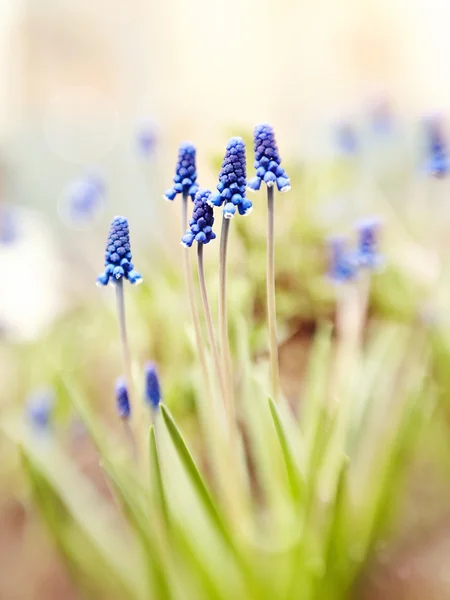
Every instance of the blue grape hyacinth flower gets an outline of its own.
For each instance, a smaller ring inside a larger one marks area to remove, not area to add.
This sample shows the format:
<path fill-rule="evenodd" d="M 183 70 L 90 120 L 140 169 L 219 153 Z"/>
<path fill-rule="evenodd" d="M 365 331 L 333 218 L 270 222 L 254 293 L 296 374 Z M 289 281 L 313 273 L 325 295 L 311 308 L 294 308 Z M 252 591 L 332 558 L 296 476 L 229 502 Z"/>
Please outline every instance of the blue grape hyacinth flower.
<path fill-rule="evenodd" d="M 51 422 L 53 408 L 54 406 L 54 397 L 53 392 L 50 388 L 45 388 L 34 391 L 29 397 L 26 402 L 26 411 L 28 420 L 31 426 L 37 430 L 47 430 Z"/>
<path fill-rule="evenodd" d="M 105 182 L 99 174 L 91 173 L 81 179 L 73 182 L 69 187 L 67 193 L 67 217 L 75 223 L 83 223 L 91 220 L 98 213 L 101 208 L 105 190 Z"/>
<path fill-rule="evenodd" d="M 130 249 L 129 228 L 127 218 L 120 216 L 116 216 L 112 221 L 106 245 L 105 258 L 105 272 L 100 275 L 97 279 L 97 285 L 101 285 L 106 286 L 109 281 L 116 282 L 124 278 L 128 280 L 131 284 L 138 284 L 142 282 L 142 276 L 135 270 L 132 261 L 132 255 Z"/>
<path fill-rule="evenodd" d="M 130 404 L 127 386 L 124 377 L 117 378 L 115 391 L 116 397 L 116 409 L 118 414 L 120 418 L 125 420 L 129 419 L 131 413 L 131 409 Z"/>
<path fill-rule="evenodd" d="M 202 244 L 206 244 L 217 237 L 212 229 L 214 222 L 213 208 L 208 203 L 208 201 L 211 191 L 203 188 L 196 193 L 192 218 L 189 223 L 189 228 L 181 240 L 181 244 L 186 247 L 191 247 L 194 241 Z"/>
<path fill-rule="evenodd" d="M 355 131 L 353 127 L 350 123 L 345 122 L 338 125 L 335 131 L 335 138 L 337 147 L 342 154 L 350 156 L 356 154 L 359 149 L 359 144 L 357 136 Z"/>
<path fill-rule="evenodd" d="M 198 190 L 196 164 L 196 150 L 194 145 L 189 142 L 185 142 L 180 145 L 178 155 L 178 160 L 176 166 L 176 172 L 173 179 L 174 183 L 174 186 L 165 192 L 164 197 L 166 200 L 173 201 L 177 194 L 189 194 L 194 201 L 195 194 Z"/>
<path fill-rule="evenodd" d="M 286 192 L 290 190 L 290 179 L 282 167 L 274 132 L 273 128 L 267 124 L 258 124 L 254 130 L 254 145 L 255 161 L 254 166 L 256 170 L 256 176 L 248 182 L 248 188 L 253 191 L 259 190 L 262 182 L 266 183 L 269 188 L 276 184 L 279 192 Z"/>
<path fill-rule="evenodd" d="M 145 158 L 149 158 L 153 153 L 156 146 L 157 140 L 155 129 L 152 123 L 146 121 L 141 123 L 137 135 L 137 144 L 139 153 L 141 157 Z"/>
<path fill-rule="evenodd" d="M 426 121 L 425 126 L 426 126 L 427 146 L 428 147 L 426 169 L 429 174 L 438 178 L 443 177 L 449 172 L 450 165 L 449 160 L 446 141 L 444 137 L 443 126 L 440 119 L 437 117 L 432 117 Z"/>
<path fill-rule="evenodd" d="M 145 366 L 145 398 L 147 403 L 154 409 L 158 409 L 161 401 L 161 393 L 159 379 L 157 371 L 156 366 L 153 362 L 147 362 Z"/>
<path fill-rule="evenodd" d="M 238 137 L 233 137 L 227 143 L 225 155 L 219 175 L 219 182 L 217 186 L 218 193 L 212 193 L 208 199 L 209 205 L 219 207 L 223 205 L 223 214 L 224 218 L 229 219 L 233 218 L 237 209 L 240 215 L 246 215 L 250 213 L 252 209 L 252 202 L 246 198 L 246 165 L 245 144 L 242 138 Z"/>
<path fill-rule="evenodd" d="M 381 219 L 374 217 L 359 220 L 356 225 L 358 240 L 356 258 L 359 266 L 363 268 L 376 269 L 382 265 L 383 261 L 382 257 L 378 250 L 379 232 L 381 225 Z"/>
<path fill-rule="evenodd" d="M 348 251 L 346 239 L 342 236 L 333 236 L 328 239 L 329 264 L 328 273 L 328 277 L 333 283 L 342 284 L 353 280 L 356 278 L 358 271 L 358 262 L 354 252 Z"/>

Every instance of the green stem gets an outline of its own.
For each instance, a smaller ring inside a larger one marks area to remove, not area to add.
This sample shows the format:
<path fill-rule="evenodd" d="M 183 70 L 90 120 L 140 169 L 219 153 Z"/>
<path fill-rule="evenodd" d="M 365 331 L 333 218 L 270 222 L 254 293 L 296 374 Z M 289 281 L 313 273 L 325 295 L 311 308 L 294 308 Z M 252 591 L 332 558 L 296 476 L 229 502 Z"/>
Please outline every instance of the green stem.
<path fill-rule="evenodd" d="M 218 347 L 214 330 L 210 306 L 207 291 L 205 274 L 204 269 L 204 259 L 203 252 L 204 244 L 198 242 L 197 247 L 198 269 L 199 280 L 202 300 L 205 316 L 209 341 L 214 363 L 216 374 L 225 403 L 226 399 L 226 395 L 224 383 L 224 376 L 222 372 L 219 355 Z"/>
<path fill-rule="evenodd" d="M 267 231 L 267 307 L 270 350 L 271 380 L 271 386 L 273 399 L 277 402 L 279 395 L 280 384 L 279 375 L 278 351 L 276 317 L 275 278 L 274 253 L 274 187 L 270 185 L 267 189 L 268 212 Z"/>
<path fill-rule="evenodd" d="M 190 253 L 188 248 L 183 248 L 183 255 L 185 278 L 192 320 L 194 326 L 195 340 L 197 351 L 205 382 L 209 381 L 206 358 L 202 341 L 200 321 L 196 302 L 193 282 L 191 274 L 192 271 Z M 186 233 L 187 225 L 187 205 L 189 197 L 187 193 L 183 193 L 182 204 L 182 234 Z"/>
<path fill-rule="evenodd" d="M 219 267 L 219 334 L 222 366 L 222 370 L 224 381 L 227 411 L 230 422 L 231 427 L 235 417 L 233 392 L 232 373 L 231 361 L 228 332 L 227 299 L 226 291 L 227 277 L 227 254 L 230 220 L 223 215 L 220 242 Z"/>

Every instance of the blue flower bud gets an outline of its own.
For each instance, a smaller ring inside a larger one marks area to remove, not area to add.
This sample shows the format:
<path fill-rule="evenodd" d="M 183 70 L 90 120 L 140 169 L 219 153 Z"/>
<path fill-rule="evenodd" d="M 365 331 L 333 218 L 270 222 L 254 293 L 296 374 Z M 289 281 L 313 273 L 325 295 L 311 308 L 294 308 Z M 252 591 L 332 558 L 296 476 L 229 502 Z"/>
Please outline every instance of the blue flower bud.
<path fill-rule="evenodd" d="M 378 251 L 378 245 L 379 231 L 381 224 L 380 218 L 367 218 L 360 221 L 356 224 L 356 229 L 358 233 L 358 242 L 356 258 L 359 266 L 363 268 L 374 269 L 379 268 L 384 261 Z"/>
<path fill-rule="evenodd" d="M 148 404 L 154 409 L 158 409 L 161 399 L 161 394 L 159 380 L 157 370 L 155 364 L 151 362 L 147 362 L 145 366 L 145 398 Z"/>
<path fill-rule="evenodd" d="M 139 284 L 142 280 L 141 275 L 135 270 L 131 260 L 132 256 L 130 251 L 129 230 L 128 222 L 126 218 L 118 216 L 114 218 L 111 224 L 108 239 L 106 244 L 105 261 L 105 271 L 97 279 L 97 285 L 107 285 L 110 280 L 113 282 L 118 281 L 124 278 L 128 280 L 133 284 Z"/>
<path fill-rule="evenodd" d="M 125 379 L 123 377 L 117 378 L 115 391 L 116 397 L 116 409 L 119 417 L 126 420 L 130 417 L 131 411 L 127 387 Z"/>
<path fill-rule="evenodd" d="M 427 171 L 429 174 L 438 178 L 444 177 L 450 171 L 450 165 L 446 142 L 444 136 L 443 125 L 439 117 L 435 116 L 427 120 L 425 124 L 427 137 L 428 155 L 426 166 Z"/>
<path fill-rule="evenodd" d="M 289 178 L 282 167 L 273 129 L 269 124 L 258 124 L 254 130 L 254 144 L 255 160 L 254 164 L 256 171 L 256 176 L 249 181 L 248 188 L 252 191 L 259 191 L 262 182 L 266 183 L 267 187 L 271 187 L 276 184 L 279 191 L 284 192 L 290 190 L 290 185 Z"/>
<path fill-rule="evenodd" d="M 30 395 L 26 402 L 26 413 L 31 426 L 38 430 L 47 430 L 50 424 L 54 403 L 54 398 L 53 391 L 48 388 L 37 390 Z"/>
<path fill-rule="evenodd" d="M 239 208 L 245 203 L 248 207 L 248 201 L 245 196 L 246 188 L 246 168 L 245 145 L 241 137 L 234 137 L 229 140 L 219 176 L 219 182 L 217 186 L 218 194 L 212 194 L 209 203 L 215 206 L 223 206 L 223 214 L 225 218 L 232 218 L 236 212 L 236 206 L 239 210 L 239 213 L 243 215 L 248 214 L 249 210 L 244 210 Z"/>
<path fill-rule="evenodd" d="M 328 239 L 329 263 L 328 277 L 335 283 L 341 284 L 352 280 L 357 276 L 358 262 L 357 258 L 354 253 L 348 251 L 345 238 L 340 236 L 334 236 Z"/>
<path fill-rule="evenodd" d="M 177 194 L 181 193 L 190 195 L 193 201 L 198 190 L 196 167 L 196 150 L 193 144 L 189 142 L 185 142 L 180 145 L 178 155 L 178 159 L 176 167 L 176 173 L 173 179 L 175 185 L 164 193 L 164 198 L 171 201 L 174 200 Z"/>

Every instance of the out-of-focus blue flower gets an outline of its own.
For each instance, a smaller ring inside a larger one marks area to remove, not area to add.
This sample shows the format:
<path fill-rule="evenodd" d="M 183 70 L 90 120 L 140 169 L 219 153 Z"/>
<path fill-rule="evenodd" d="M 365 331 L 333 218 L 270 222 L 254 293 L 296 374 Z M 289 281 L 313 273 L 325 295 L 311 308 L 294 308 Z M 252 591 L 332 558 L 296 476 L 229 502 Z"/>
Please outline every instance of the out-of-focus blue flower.
<path fill-rule="evenodd" d="M 437 117 L 433 117 L 428 119 L 425 123 L 428 150 L 426 168 L 429 174 L 439 178 L 445 176 L 449 171 L 450 166 L 446 142 L 444 136 L 443 126 L 441 120 Z"/>
<path fill-rule="evenodd" d="M 144 158 L 148 158 L 152 155 L 157 142 L 157 138 L 154 126 L 149 122 L 141 122 L 137 135 L 137 141 L 138 149 L 140 156 Z"/>
<path fill-rule="evenodd" d="M 158 409 L 161 399 L 161 395 L 159 379 L 157 371 L 156 366 L 153 362 L 147 362 L 145 366 L 145 398 L 147 403 L 154 409 Z"/>
<path fill-rule="evenodd" d="M 259 190 L 262 182 L 266 183 L 269 188 L 276 184 L 279 192 L 285 192 L 290 190 L 290 179 L 282 167 L 273 129 L 269 124 L 258 124 L 254 130 L 254 143 L 255 161 L 254 166 L 256 170 L 256 176 L 248 182 L 248 188 L 253 191 Z"/>
<path fill-rule="evenodd" d="M 48 388 L 44 388 L 34 391 L 28 398 L 26 402 L 26 412 L 28 420 L 32 427 L 38 430 L 47 430 L 51 422 L 52 411 L 54 404 L 54 398 L 53 391 Z"/>
<path fill-rule="evenodd" d="M 165 192 L 164 197 L 167 200 L 173 201 L 178 193 L 189 194 L 193 201 L 199 185 L 196 182 L 197 177 L 196 166 L 196 150 L 193 144 L 189 142 L 185 142 L 180 145 L 178 155 L 178 159 L 176 167 L 176 173 L 173 179 L 174 183 L 174 186 Z"/>
<path fill-rule="evenodd" d="M 370 115 L 370 123 L 373 131 L 379 135 L 385 135 L 390 133 L 393 128 L 393 116 L 390 101 L 385 97 L 377 98 L 377 101 L 373 103 Z"/>
<path fill-rule="evenodd" d="M 117 412 L 120 418 L 126 420 L 130 417 L 131 411 L 127 387 L 125 379 L 123 377 L 117 378 L 115 391 L 116 395 L 116 406 Z"/>
<path fill-rule="evenodd" d="M 336 143 L 338 148 L 343 154 L 352 155 L 357 153 L 359 149 L 359 145 L 358 141 L 357 136 L 354 129 L 350 123 L 342 123 L 336 127 L 335 135 Z"/>
<path fill-rule="evenodd" d="M 208 203 L 212 206 L 219 207 L 223 205 L 223 214 L 225 218 L 229 219 L 234 216 L 237 208 L 240 215 L 246 215 L 250 213 L 252 209 L 252 202 L 246 198 L 246 167 L 245 144 L 241 137 L 233 137 L 228 142 L 225 155 L 219 175 L 219 182 L 217 186 L 218 193 L 212 193 L 208 199 Z"/>
<path fill-rule="evenodd" d="M 328 239 L 329 262 L 328 277 L 335 283 L 345 283 L 352 280 L 357 276 L 358 266 L 358 262 L 354 252 L 349 251 L 347 247 L 347 243 L 345 238 L 341 236 L 333 236 Z"/>
<path fill-rule="evenodd" d="M 114 282 L 124 278 L 134 284 L 138 284 L 142 282 L 142 276 L 134 269 L 130 247 L 129 230 L 127 218 L 118 216 L 112 220 L 109 234 L 106 245 L 105 258 L 105 272 L 100 275 L 97 279 L 97 285 L 107 285 L 110 280 Z"/>
<path fill-rule="evenodd" d="M 212 229 L 214 222 L 213 208 L 208 203 L 208 199 L 211 193 L 210 190 L 201 188 L 196 194 L 194 202 L 194 206 L 192 218 L 189 223 L 189 228 L 181 240 L 182 245 L 186 247 L 191 247 L 194 241 L 202 244 L 206 244 L 217 237 Z"/>
<path fill-rule="evenodd" d="M 101 207 L 105 191 L 105 183 L 99 174 L 91 173 L 69 185 L 67 193 L 67 199 L 66 210 L 68 219 L 76 223 L 83 223 L 91 220 L 98 212 Z"/>
<path fill-rule="evenodd" d="M 0 205 L 0 244 L 7 245 L 13 243 L 17 239 L 18 233 L 17 215 L 12 206 Z"/>
<path fill-rule="evenodd" d="M 359 221 L 356 225 L 356 229 L 358 237 L 357 252 L 356 257 L 359 266 L 363 268 L 375 269 L 381 267 L 383 260 L 378 250 L 379 232 L 381 221 L 375 217 L 370 217 Z"/>

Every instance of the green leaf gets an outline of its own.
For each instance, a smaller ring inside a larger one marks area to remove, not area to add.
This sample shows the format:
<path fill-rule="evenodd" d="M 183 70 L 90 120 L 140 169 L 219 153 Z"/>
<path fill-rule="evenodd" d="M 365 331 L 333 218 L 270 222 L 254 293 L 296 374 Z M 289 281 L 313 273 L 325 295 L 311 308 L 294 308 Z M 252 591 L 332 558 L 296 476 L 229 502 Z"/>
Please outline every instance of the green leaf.
<path fill-rule="evenodd" d="M 285 463 L 290 487 L 293 498 L 296 503 L 300 500 L 303 488 L 303 482 L 299 470 L 296 458 L 283 424 L 279 410 L 277 406 L 270 396 L 268 400 L 270 410 L 278 437 Z"/>

